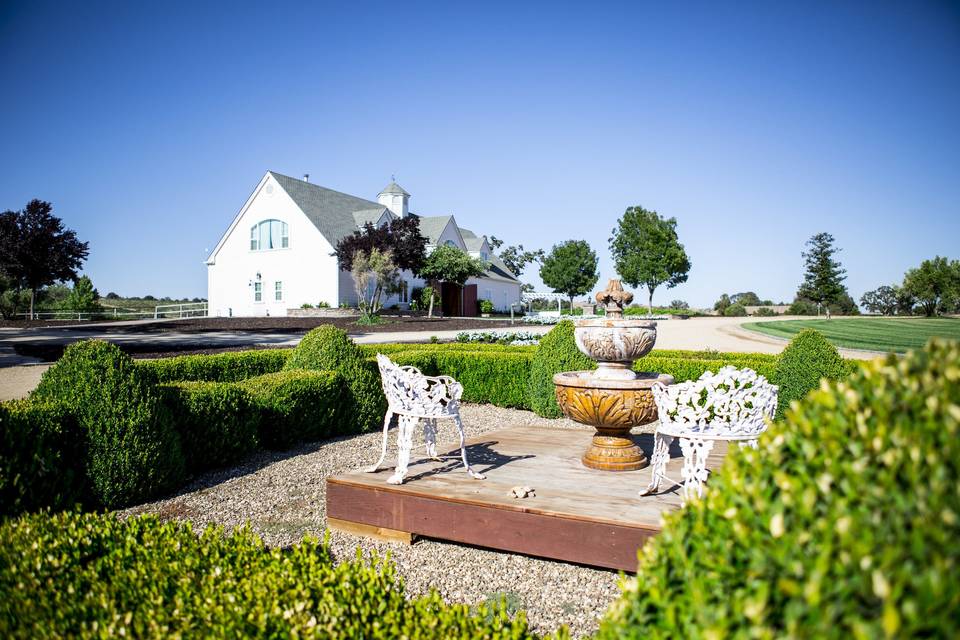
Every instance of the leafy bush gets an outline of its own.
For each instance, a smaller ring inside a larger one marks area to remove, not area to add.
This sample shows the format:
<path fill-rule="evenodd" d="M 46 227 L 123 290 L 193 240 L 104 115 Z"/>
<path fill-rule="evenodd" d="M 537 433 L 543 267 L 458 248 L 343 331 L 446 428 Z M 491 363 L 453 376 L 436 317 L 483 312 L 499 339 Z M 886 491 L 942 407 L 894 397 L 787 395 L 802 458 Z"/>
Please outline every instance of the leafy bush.
<path fill-rule="evenodd" d="M 136 362 L 137 366 L 149 370 L 161 382 L 201 381 L 220 382 L 233 382 L 282 370 L 292 353 L 293 349 L 263 349 L 207 355 L 191 355 Z"/>
<path fill-rule="evenodd" d="M 529 401 L 531 410 L 543 417 L 553 418 L 561 416 L 561 411 L 556 401 L 554 384 L 552 379 L 554 374 L 565 371 L 591 370 L 596 368 L 596 363 L 580 352 L 576 345 L 574 337 L 574 324 L 570 321 L 562 321 L 541 339 L 540 345 L 532 359 L 529 381 Z"/>
<path fill-rule="evenodd" d="M 851 367 L 842 358 L 835 347 L 818 331 L 811 329 L 805 329 L 796 335 L 781 355 L 775 371 L 770 380 L 779 387 L 777 417 L 781 418 L 792 401 L 800 400 L 810 391 L 819 387 L 821 378 L 833 380 L 842 378 L 850 373 Z"/>
<path fill-rule="evenodd" d="M 41 514 L 3 523 L 0 528 L 4 541 L 0 552 L 0 634 L 8 638 L 85 637 L 188 638 L 280 638 L 301 637 L 386 639 L 391 638 L 530 638 L 523 613 L 511 619 L 503 606 L 479 605 L 473 614 L 466 605 L 446 605 L 436 592 L 407 600 L 403 583 L 392 564 L 375 556 L 335 564 L 328 548 L 309 536 L 291 549 L 269 549 L 246 528 L 225 536 L 221 529 L 209 528 L 199 537 L 187 523 L 162 523 L 152 515 L 119 520 L 113 515 L 64 513 L 55 515 Z"/>
<path fill-rule="evenodd" d="M 227 383 L 205 382 L 181 382 L 165 385 L 165 399 L 175 418 L 175 425 L 180 437 L 188 470 L 195 472 L 227 465 L 236 461 L 256 449 L 260 413 L 251 396 L 241 388 Z"/>
<path fill-rule="evenodd" d="M 285 370 L 295 370 L 300 369 L 324 371 L 337 371 L 348 384 L 351 407 L 347 415 L 355 422 L 358 432 L 370 431 L 378 428 L 382 423 L 386 408 L 386 403 L 378 374 L 365 363 L 365 355 L 342 330 L 327 324 L 312 330 L 303 338 L 286 363 Z"/>
<path fill-rule="evenodd" d="M 771 317 L 776 316 L 779 314 L 772 309 L 768 307 L 761 307 L 755 311 L 753 315 L 761 317 Z"/>
<path fill-rule="evenodd" d="M 723 315 L 729 317 L 739 317 L 747 315 L 745 306 L 741 304 L 732 304 L 724 309 Z"/>
<path fill-rule="evenodd" d="M 493 313 L 494 309 L 493 303 L 490 300 L 482 299 L 479 304 L 481 313 L 485 314 L 489 314 Z"/>
<path fill-rule="evenodd" d="M 31 398 L 64 404 L 77 419 L 88 439 L 87 473 L 97 498 L 108 508 L 122 507 L 146 499 L 178 485 L 184 474 L 184 460 L 178 435 L 173 427 L 171 415 L 162 401 L 154 376 L 147 370 L 136 366 L 131 358 L 114 345 L 98 340 L 77 342 L 68 347 L 59 361 L 44 373 Z"/>
<path fill-rule="evenodd" d="M 272 449 L 286 449 L 300 442 L 315 441 L 337 434 L 355 432 L 354 423 L 350 419 L 350 405 L 345 401 L 348 391 L 342 377 L 334 371 L 292 370 L 263 375 L 235 384 L 250 395 L 260 414 L 258 440 L 262 445 Z"/>
<path fill-rule="evenodd" d="M 15 401 L 0 404 L 0 516 L 8 516 L 44 508 L 64 509 L 90 500 L 84 464 L 86 457 L 86 437 L 64 405 L 42 402 Z"/>
<path fill-rule="evenodd" d="M 960 344 L 933 342 L 925 350 L 866 364 L 847 380 L 827 383 L 809 395 L 761 438 L 759 450 L 733 448 L 721 470 L 710 478 L 706 497 L 667 517 L 662 532 L 641 551 L 637 577 L 630 580 L 600 628 L 599 639 L 626 638 L 804 637 L 811 638 L 955 637 L 960 585 L 955 578 L 960 559 L 960 492 L 960 352 Z"/>

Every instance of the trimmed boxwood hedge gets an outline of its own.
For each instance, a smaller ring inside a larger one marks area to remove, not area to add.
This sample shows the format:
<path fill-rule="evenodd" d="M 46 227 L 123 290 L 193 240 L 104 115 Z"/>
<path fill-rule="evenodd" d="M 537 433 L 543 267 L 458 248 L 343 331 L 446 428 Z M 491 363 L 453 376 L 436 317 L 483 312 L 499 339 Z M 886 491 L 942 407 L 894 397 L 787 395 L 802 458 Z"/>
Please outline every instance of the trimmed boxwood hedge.
<path fill-rule="evenodd" d="M 14 401 L 0 404 L 0 516 L 8 516 L 49 507 L 58 509 L 69 508 L 78 503 L 92 503 L 85 470 L 86 450 L 86 437 L 69 410 L 60 403 Z"/>
<path fill-rule="evenodd" d="M 265 447 L 273 449 L 285 449 L 302 442 L 321 440 L 333 435 L 356 432 L 358 427 L 351 417 L 350 412 L 352 403 L 348 402 L 348 388 L 344 380 L 338 373 L 331 371 L 294 370 L 263 375 L 234 384 L 250 395 L 259 413 L 259 440 Z"/>
<path fill-rule="evenodd" d="M 554 375 L 558 372 L 596 369 L 596 363 L 578 350 L 575 342 L 574 335 L 575 324 L 571 321 L 565 320 L 560 322 L 548 333 L 543 337 L 531 363 L 531 371 L 528 383 L 530 409 L 542 417 L 556 418 L 562 415 L 555 396 L 555 386 L 552 380 Z"/>
<path fill-rule="evenodd" d="M 142 501 L 177 486 L 184 477 L 184 460 L 178 434 L 174 428 L 172 416 L 162 399 L 155 378 L 149 371 L 136 366 L 131 358 L 114 345 L 100 340 L 90 340 L 69 345 L 58 362 L 45 372 L 31 398 L 65 405 L 75 417 L 86 435 L 88 447 L 87 473 L 97 499 L 111 509 Z"/>
<path fill-rule="evenodd" d="M 376 557 L 335 564 L 327 547 L 309 536 L 291 549 L 269 549 L 246 528 L 225 536 L 222 529 L 209 528 L 198 536 L 187 523 L 162 523 L 152 515 L 120 520 L 112 515 L 66 513 L 40 514 L 0 523 L 0 637 L 28 639 L 58 637 L 207 638 L 308 638 L 424 639 L 469 638 L 512 639 L 531 638 L 523 612 L 511 618 L 503 607 L 477 606 L 475 612 L 465 605 L 446 605 L 436 592 L 407 600 L 403 583 L 392 564 Z"/>
<path fill-rule="evenodd" d="M 211 382 L 188 382 L 163 385 L 165 399 L 175 418 L 175 426 L 180 436 L 188 470 L 194 472 L 224 466 L 237 461 L 257 448 L 258 442 L 257 434 L 261 421 L 261 411 L 250 394 L 236 385 Z"/>
<path fill-rule="evenodd" d="M 853 367 L 841 357 L 836 347 L 828 341 L 822 333 L 812 329 L 806 329 L 797 334 L 782 353 L 774 372 L 770 377 L 771 381 L 779 387 L 777 417 L 781 419 L 792 402 L 800 400 L 809 392 L 819 387 L 822 379 L 833 380 L 841 379 L 852 373 Z"/>
<path fill-rule="evenodd" d="M 712 476 L 705 497 L 666 518 L 664 530 L 641 551 L 637 577 L 627 581 L 621 598 L 611 609 L 599 632 L 600 639 L 641 638 L 801 637 L 808 638 L 954 637 L 960 621 L 960 545 L 960 356 L 960 343 L 932 342 L 925 350 L 862 365 L 846 380 L 827 383 L 792 408 L 760 440 L 759 450 L 733 448 L 721 470 Z"/>
<path fill-rule="evenodd" d="M 305 335 L 284 366 L 284 370 L 334 371 L 341 375 L 347 385 L 347 395 L 349 399 L 349 415 L 358 432 L 376 430 L 382 423 L 387 405 L 377 373 L 371 370 L 365 361 L 366 356 L 344 331 L 330 325 L 325 325 L 312 330 Z"/>
<path fill-rule="evenodd" d="M 281 370 L 291 355 L 293 349 L 262 349 L 218 354 L 178 356 L 164 359 L 138 361 L 137 365 L 152 372 L 159 382 L 205 381 L 214 382 L 234 382 Z"/>

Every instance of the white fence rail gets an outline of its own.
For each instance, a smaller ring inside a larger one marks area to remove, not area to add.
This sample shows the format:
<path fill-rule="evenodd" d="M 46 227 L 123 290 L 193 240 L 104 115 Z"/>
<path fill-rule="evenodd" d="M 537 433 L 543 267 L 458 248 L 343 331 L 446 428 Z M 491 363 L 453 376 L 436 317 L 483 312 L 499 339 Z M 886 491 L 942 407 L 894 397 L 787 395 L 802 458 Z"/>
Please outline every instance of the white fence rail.
<path fill-rule="evenodd" d="M 159 305 L 155 307 L 154 314 L 154 319 L 163 318 L 178 318 L 201 317 L 206 317 L 208 313 L 208 307 L 207 302 L 200 302 L 198 303 L 190 303 Z"/>

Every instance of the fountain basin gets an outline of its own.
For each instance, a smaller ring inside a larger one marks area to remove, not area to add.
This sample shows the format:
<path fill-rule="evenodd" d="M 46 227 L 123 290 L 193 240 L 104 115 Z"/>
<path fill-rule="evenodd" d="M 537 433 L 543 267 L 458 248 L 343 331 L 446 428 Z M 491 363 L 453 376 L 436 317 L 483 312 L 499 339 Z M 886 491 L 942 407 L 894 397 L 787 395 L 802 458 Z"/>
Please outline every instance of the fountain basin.
<path fill-rule="evenodd" d="M 629 367 L 633 361 L 646 355 L 652 350 L 657 338 L 657 322 L 638 319 L 599 318 L 577 321 L 574 333 L 576 343 L 579 350 L 598 363 L 597 377 L 631 380 L 636 377 Z"/>
<path fill-rule="evenodd" d="M 647 373 L 632 374 L 632 379 L 619 379 L 599 378 L 600 370 L 564 372 L 553 375 L 557 401 L 564 415 L 579 423 L 595 426 L 596 431 L 590 446 L 581 459 L 584 465 L 590 468 L 609 471 L 627 471 L 641 469 L 648 465 L 648 461 L 642 451 L 629 436 L 631 427 L 649 424 L 658 418 L 651 388 L 657 382 L 667 385 L 674 383 L 673 377 L 665 374 Z"/>

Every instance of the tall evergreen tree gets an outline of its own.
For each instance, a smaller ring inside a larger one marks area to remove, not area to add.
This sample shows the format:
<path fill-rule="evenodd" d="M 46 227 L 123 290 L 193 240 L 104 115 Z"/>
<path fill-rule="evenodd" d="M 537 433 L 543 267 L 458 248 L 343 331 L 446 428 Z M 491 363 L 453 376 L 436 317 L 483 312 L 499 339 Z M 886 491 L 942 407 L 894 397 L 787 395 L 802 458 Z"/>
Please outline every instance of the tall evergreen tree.
<path fill-rule="evenodd" d="M 840 249 L 834 246 L 835 239 L 831 234 L 823 232 L 814 235 L 806 243 L 808 249 L 802 253 L 805 263 L 805 271 L 804 280 L 797 291 L 797 297 L 815 302 L 825 308 L 828 320 L 830 316 L 829 305 L 838 303 L 849 295 L 842 281 L 846 278 L 846 271 L 835 257 Z"/>
<path fill-rule="evenodd" d="M 571 309 L 574 297 L 588 293 L 597 282 L 599 278 L 598 267 L 598 258 L 587 242 L 583 240 L 569 240 L 553 247 L 549 255 L 543 260 L 540 272 L 540 277 L 545 284 L 556 292 L 565 294 L 569 297 Z"/>

